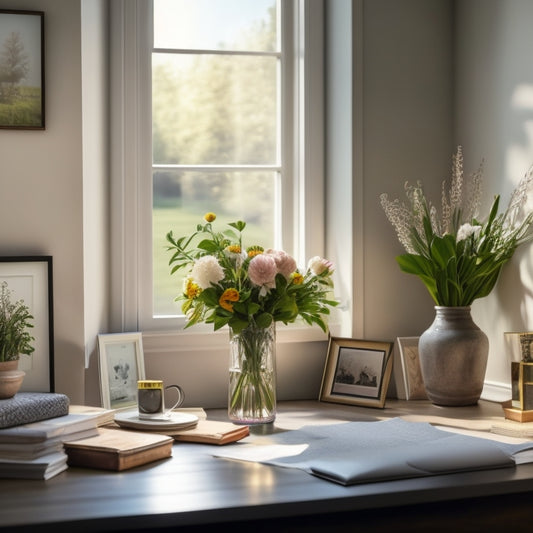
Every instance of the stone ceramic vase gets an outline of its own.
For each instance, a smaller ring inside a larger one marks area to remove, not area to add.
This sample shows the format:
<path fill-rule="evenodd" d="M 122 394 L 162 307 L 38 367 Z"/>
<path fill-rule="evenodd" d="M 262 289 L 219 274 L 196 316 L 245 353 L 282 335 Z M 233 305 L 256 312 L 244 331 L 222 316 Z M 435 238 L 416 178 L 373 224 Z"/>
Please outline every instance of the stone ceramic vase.
<path fill-rule="evenodd" d="M 431 325 L 419 338 L 419 356 L 422 375 L 427 395 L 431 402 L 437 405 L 448 406 L 464 406 L 476 404 L 480 398 L 483 387 L 488 357 L 489 342 L 487 336 L 472 320 L 470 307 L 453 307 L 435 306 L 436 313 L 434 321 Z"/>

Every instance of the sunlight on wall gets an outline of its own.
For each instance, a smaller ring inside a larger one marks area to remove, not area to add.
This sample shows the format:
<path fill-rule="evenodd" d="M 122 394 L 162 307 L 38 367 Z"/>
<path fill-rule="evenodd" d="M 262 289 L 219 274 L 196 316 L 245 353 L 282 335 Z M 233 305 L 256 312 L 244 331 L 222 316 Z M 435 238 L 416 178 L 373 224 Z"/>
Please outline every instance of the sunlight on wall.
<path fill-rule="evenodd" d="M 518 182 L 532 164 L 533 148 L 533 84 L 523 83 L 516 86 L 511 96 L 510 107 L 514 113 L 523 131 L 523 144 L 514 144 L 508 147 L 506 160 L 506 172 L 508 177 L 513 181 L 512 185 L 516 186 Z M 529 207 L 533 207 L 533 199 L 529 198 Z"/>
<path fill-rule="evenodd" d="M 506 173 L 515 188 L 519 181 L 533 165 L 533 84 L 527 83 L 517 84 L 511 96 L 510 105 L 511 111 L 513 111 L 522 131 L 522 143 L 515 143 L 507 147 L 506 162 Z M 533 247 L 529 244 L 522 249 L 518 251 L 513 259 L 515 270 L 521 286 L 519 311 L 521 323 L 517 326 L 528 328 L 532 327 L 533 313 Z M 528 212 L 533 210 L 533 191 L 530 191 L 527 203 L 525 208 Z"/>

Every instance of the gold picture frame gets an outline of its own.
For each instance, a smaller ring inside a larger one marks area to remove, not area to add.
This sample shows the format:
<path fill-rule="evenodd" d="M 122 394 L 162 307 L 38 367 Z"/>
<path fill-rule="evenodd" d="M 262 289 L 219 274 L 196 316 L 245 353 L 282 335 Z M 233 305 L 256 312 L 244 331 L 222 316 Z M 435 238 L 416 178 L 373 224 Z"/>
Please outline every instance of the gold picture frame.
<path fill-rule="evenodd" d="M 392 353 L 393 343 L 386 341 L 373 341 L 331 337 L 329 341 L 327 357 L 319 397 L 320 401 L 362 406 L 384 408 L 387 392 L 391 376 L 393 361 Z"/>

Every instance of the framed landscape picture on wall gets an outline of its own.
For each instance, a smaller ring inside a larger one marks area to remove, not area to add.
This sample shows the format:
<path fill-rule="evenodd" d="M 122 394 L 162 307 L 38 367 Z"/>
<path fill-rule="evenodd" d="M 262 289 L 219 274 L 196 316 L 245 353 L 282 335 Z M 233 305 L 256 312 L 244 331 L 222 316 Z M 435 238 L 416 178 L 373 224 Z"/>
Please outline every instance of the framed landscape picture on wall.
<path fill-rule="evenodd" d="M 0 128 L 7 129 L 45 129 L 44 41 L 44 12 L 35 11 L 0 10 Z"/>

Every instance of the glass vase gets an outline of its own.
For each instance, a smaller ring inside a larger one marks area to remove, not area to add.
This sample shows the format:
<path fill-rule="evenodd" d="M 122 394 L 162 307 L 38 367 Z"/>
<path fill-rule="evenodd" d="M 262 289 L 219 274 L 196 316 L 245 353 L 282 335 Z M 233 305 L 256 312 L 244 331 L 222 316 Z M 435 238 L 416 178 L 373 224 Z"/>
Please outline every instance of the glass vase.
<path fill-rule="evenodd" d="M 275 358 L 276 338 L 275 321 L 267 328 L 262 328 L 252 325 L 235 334 L 230 328 L 230 356 L 228 402 L 228 416 L 233 423 L 249 425 L 270 423 L 274 421 L 276 416 L 276 363 Z"/>

